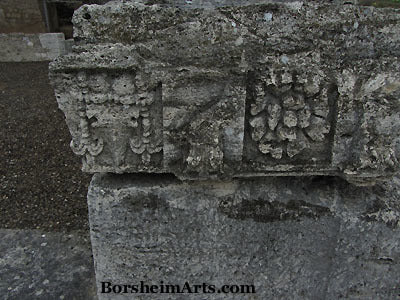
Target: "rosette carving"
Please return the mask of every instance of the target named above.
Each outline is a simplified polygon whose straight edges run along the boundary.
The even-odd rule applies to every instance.
[[[256,142],[259,152],[270,156],[275,159],[280,159],[285,156],[291,158],[308,149],[312,148],[314,144],[324,142],[331,129],[329,118],[330,110],[328,90],[327,84],[320,82],[319,78],[312,78],[308,80],[301,80],[301,76],[298,76],[287,71],[278,71],[261,78],[255,86],[254,91],[253,100],[250,106],[249,126],[252,140]]]

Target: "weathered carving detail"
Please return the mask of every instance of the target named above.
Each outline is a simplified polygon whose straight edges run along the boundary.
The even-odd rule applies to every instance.
[[[89,124],[86,113],[85,108],[82,104],[79,111],[80,123],[80,128],[81,136],[79,142],[74,141],[74,139],[71,140],[70,146],[74,153],[78,155],[85,155],[89,153],[90,155],[95,156],[99,155],[103,149],[103,139],[99,138],[95,138],[91,137],[89,129]]]
[[[292,71],[272,69],[258,77],[250,98],[250,102],[248,123],[252,140],[257,144],[258,151],[265,155],[269,155],[273,158],[279,160],[285,157],[291,158],[308,149],[313,148],[314,144],[325,143],[331,128],[329,117],[332,104],[329,103],[329,85],[321,81],[321,74],[307,78]]]
[[[128,146],[134,155],[141,159],[137,162],[146,166],[150,165],[153,154],[159,153],[162,149],[162,139],[160,121],[161,114],[159,108],[157,116],[151,115],[158,111],[151,109],[161,96],[160,85],[149,89],[142,76],[133,72],[125,72],[119,75],[112,72],[102,72],[86,70],[64,74],[66,88],[60,94],[68,99],[77,101],[79,122],[77,134],[71,141],[71,147],[77,155],[86,155],[86,163],[92,166],[95,156],[99,156],[106,146],[112,153],[114,166],[122,166],[131,155],[126,151]],[[106,141],[100,138],[96,138],[96,132],[104,132],[108,132],[108,137]]]
[[[68,95],[68,94],[76,100],[76,114],[77,112],[76,121],[76,125],[77,129],[71,140],[70,145],[73,152],[78,155],[84,156],[87,164],[92,165],[93,163],[93,158],[99,155],[103,151],[104,145],[104,139],[96,137],[96,135],[91,132],[90,127],[86,104],[88,96],[88,88],[85,74],[81,72],[73,76],[70,74],[64,74],[65,81],[71,83],[72,83],[69,90],[64,85],[59,92],[58,97],[61,95]]]
[[[160,140],[151,142],[152,134],[154,134],[154,130],[151,123],[150,117],[150,113],[147,107],[142,107],[139,112],[141,119],[142,130],[138,136],[132,137],[129,141],[130,146],[132,151],[136,154],[141,155],[142,163],[149,164],[151,160],[151,154],[159,153],[162,149],[162,145]],[[133,127],[138,127],[138,123],[136,119]]]
[[[340,84],[341,92],[347,90],[346,95],[356,95],[355,99],[343,98],[342,108],[338,117],[338,129],[336,134],[339,140],[344,144],[349,135],[352,131],[356,131],[358,135],[357,143],[354,143],[346,149],[351,162],[345,166],[345,173],[349,176],[359,176],[363,181],[363,173],[366,172],[378,174],[382,174],[386,172],[395,172],[400,165],[400,139],[396,135],[400,130],[400,126],[398,121],[400,116],[399,107],[400,84],[399,77],[389,72],[381,73],[372,71],[360,81],[354,71],[345,70],[341,75],[338,80]],[[347,107],[351,103],[358,103],[356,112],[348,112]],[[352,120],[354,114],[358,119]],[[354,122],[348,122],[349,119]]]
[[[50,64],[50,77],[55,88],[59,107],[64,111],[73,142],[72,149],[83,157],[83,170],[89,172],[135,172],[172,173],[181,179],[199,179],[291,175],[339,175],[358,184],[387,178],[399,170],[400,152],[399,124],[400,98],[398,35],[393,35],[393,28],[399,28],[400,14],[390,10],[376,10],[372,13],[353,6],[344,7],[312,1],[297,3],[269,3],[210,9],[181,9],[166,4],[145,5],[134,1],[111,2],[103,6],[84,6],[74,14],[74,31],[76,44],[70,54],[58,58]],[[381,33],[371,36],[372,31]]]
[[[173,77],[174,84],[166,84],[165,90],[164,119],[165,162],[168,169],[183,172],[189,177],[200,177],[204,178],[229,172],[227,166],[238,164],[242,156],[242,136],[244,119],[245,93],[242,77],[237,77],[214,70],[195,70],[181,71]],[[184,101],[195,97],[196,101]],[[174,106],[169,106],[171,102]]]

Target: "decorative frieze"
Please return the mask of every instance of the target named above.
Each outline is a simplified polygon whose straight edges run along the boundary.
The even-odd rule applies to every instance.
[[[132,163],[139,170],[151,169],[162,165],[162,119],[160,107],[161,103],[161,85],[151,86],[146,85],[142,76],[134,71],[126,71],[120,72],[89,69],[60,74],[60,78],[64,83],[56,92],[57,99],[64,99],[64,105],[60,105],[61,109],[77,109],[77,115],[71,114],[71,121],[76,126],[71,143],[71,147],[75,154],[85,156],[84,169],[90,171],[97,164],[103,164],[103,168],[114,168],[121,172]],[[153,107],[159,106],[158,110]]]
[[[261,162],[276,164],[284,163],[301,164],[308,162],[328,165],[330,160],[333,132],[332,124],[336,110],[338,93],[334,82],[330,82],[321,69],[312,70],[291,68],[283,66],[278,66],[274,68],[268,68],[257,70],[250,74],[248,80],[249,90],[247,95],[248,109],[246,116],[246,132],[249,136],[247,149],[248,161],[257,160]]]
[[[83,157],[83,170],[90,172],[133,173],[137,172],[172,173],[182,179],[195,179],[290,175],[339,175],[358,184],[367,184],[390,177],[399,170],[400,144],[398,120],[400,116],[399,38],[392,29],[399,27],[400,15],[390,10],[374,10],[373,14],[357,6],[339,6],[320,3],[273,3],[197,10],[130,2],[126,3],[111,3],[101,6],[83,6],[74,16],[76,44],[73,53],[57,59],[50,66],[50,74],[60,108],[64,111],[72,137],[71,147],[75,153]]]

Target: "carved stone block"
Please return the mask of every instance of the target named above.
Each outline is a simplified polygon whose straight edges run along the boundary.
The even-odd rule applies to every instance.
[[[247,94],[248,110],[246,114],[245,146],[244,160],[249,164],[258,164],[255,168],[260,171],[273,167],[277,172],[280,168],[284,171],[289,163],[294,169],[298,164],[302,168],[306,165],[310,165],[322,167],[329,166],[332,149],[334,114],[337,110],[337,101],[338,95],[336,83],[315,66],[312,56],[301,58],[306,62],[299,68],[295,66],[300,58],[296,57],[291,61],[294,63],[277,64],[273,67],[274,61],[267,62],[264,67],[248,74],[248,85],[249,89]]]
[[[75,154],[83,156],[83,171],[107,171],[111,169],[120,172],[134,168],[138,171],[144,170],[149,171],[162,169],[162,131],[161,84],[150,85],[145,75],[134,70],[130,70],[122,72],[115,72],[93,69],[86,70],[74,70],[63,73],[58,80],[68,84],[60,84],[56,89],[56,99],[69,99],[60,103],[60,108],[69,112],[67,119],[72,135],[71,147]]]
[[[165,168],[170,172],[177,173],[189,178],[209,178],[213,176],[219,176],[230,171],[234,175],[234,164],[240,164],[242,158],[246,89],[243,78],[232,74],[209,70],[194,70],[180,69],[178,74],[174,76],[163,91],[164,152]]]
[[[400,16],[396,10],[334,5],[323,2],[317,3],[296,2],[255,4],[244,6],[203,7],[196,4],[197,9],[190,9],[190,5],[146,4],[137,2],[119,3],[112,2],[102,6],[84,6],[74,15],[75,45],[73,53],[57,59],[50,65],[50,74],[60,108],[64,111],[72,137],[71,147],[75,153],[83,157],[83,170],[89,172],[129,172],[173,173],[182,179],[197,179],[289,175],[339,175],[357,184],[367,184],[390,177],[399,170],[400,146],[400,80],[399,62],[400,50]]]
[[[391,181],[372,188],[358,188],[334,177],[317,182],[309,178],[265,178],[182,182],[168,175],[95,174],[91,183],[88,194],[88,203],[92,246],[95,264],[99,300],[124,299],[210,299],[214,300],[273,299],[350,299],[356,297],[371,299],[396,299],[400,291],[398,281],[400,270],[396,260],[400,251],[400,213],[398,204],[400,199],[400,178],[396,177]],[[141,282],[158,285],[162,283],[176,285],[205,283],[215,285],[215,292],[181,293],[160,293],[146,294],[140,291],[117,294],[102,287],[104,282],[110,282],[114,285],[130,284],[137,285]],[[253,285],[256,293],[217,293],[223,284]]]

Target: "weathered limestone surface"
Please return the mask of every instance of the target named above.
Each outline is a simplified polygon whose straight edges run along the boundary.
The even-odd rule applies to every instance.
[[[394,299],[399,296],[400,181],[398,177],[389,178],[399,170],[400,148],[400,11],[333,4],[329,1],[303,2],[292,1],[261,3],[257,1],[157,1],[137,2],[114,2],[101,6],[84,6],[74,16],[76,46],[71,53],[54,61],[50,67],[50,76],[54,85],[59,106],[64,112],[72,137],[71,148],[83,158],[83,170],[95,173],[88,193],[90,226],[99,299],[282,299]],[[142,295],[102,293],[102,281],[120,285],[137,285],[142,281],[148,284],[212,284],[218,288],[225,284],[254,285],[256,294],[184,294]],[[337,177],[308,177],[304,175],[338,175],[356,184],[362,185],[390,179],[373,187],[356,187]],[[106,173],[141,173],[119,175]]]
[[[400,293],[399,279],[400,275],[400,180],[397,176],[391,181],[371,187],[356,187],[340,179],[330,177],[304,178],[284,177],[234,180],[227,182],[206,181],[184,182],[162,175],[105,175],[95,174],[88,195],[91,235],[99,294],[100,299],[321,299],[397,299]],[[127,293],[100,294],[102,281],[121,285],[125,284],[136,285],[143,281],[147,284],[167,284],[182,285],[187,281],[192,285],[205,283],[219,287],[225,284],[246,284],[255,286],[256,294],[158,294],[138,295]]]
[[[74,15],[74,33],[77,44],[73,53],[58,59],[51,64],[50,73],[60,107],[64,112],[72,137],[71,146],[75,153],[83,157],[83,170],[89,172],[130,172],[173,173],[182,179],[230,178],[248,176],[305,175],[316,174],[339,175],[358,184],[364,184],[389,177],[399,168],[400,146],[400,70],[399,66],[400,44],[400,14],[396,10],[312,2],[267,3],[242,6],[226,6],[211,8],[225,3],[199,1],[196,9],[166,5],[148,5],[133,2],[85,6]]]

